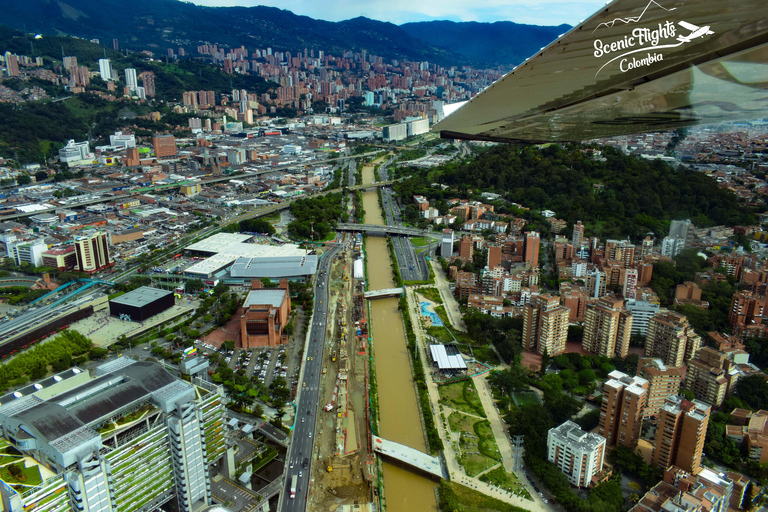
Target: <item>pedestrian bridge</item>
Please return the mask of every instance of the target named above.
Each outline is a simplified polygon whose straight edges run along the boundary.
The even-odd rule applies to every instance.
[[[372,444],[375,452],[397,460],[435,476],[439,478],[448,478],[448,473],[446,468],[439,458],[428,455],[420,451],[398,443],[386,440],[374,435],[372,437]]]
[[[336,226],[336,231],[342,231],[363,232],[374,235],[398,235],[424,237],[430,237],[437,238],[441,236],[441,233],[428,230],[398,226],[371,225],[369,224],[342,224]]]
[[[364,292],[364,298],[369,299],[375,299],[382,298],[399,296],[406,292],[404,286],[399,288],[384,289],[368,291]]]

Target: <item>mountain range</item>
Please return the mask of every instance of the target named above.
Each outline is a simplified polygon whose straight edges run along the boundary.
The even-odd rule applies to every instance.
[[[410,23],[399,26],[362,17],[336,22],[317,20],[272,7],[207,7],[177,0],[27,0],[21,2],[7,2],[0,23],[26,32],[72,36],[90,39],[98,38],[106,46],[117,38],[121,49],[140,50],[148,49],[165,56],[166,49],[183,47],[194,55],[197,45],[206,42],[227,46],[252,48],[257,47],[296,52],[308,49],[323,50],[338,55],[344,50],[361,50],[390,59],[425,60],[443,65],[469,65],[476,66],[515,65],[534,53],[571,27],[566,25],[554,26],[523,25],[510,22],[487,23],[438,21]]]

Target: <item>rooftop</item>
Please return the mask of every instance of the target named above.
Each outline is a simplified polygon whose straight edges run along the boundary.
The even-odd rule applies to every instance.
[[[136,307],[142,307],[156,300],[173,294],[173,292],[169,290],[163,290],[145,286],[110,300],[110,302],[120,304]]]
[[[243,307],[248,307],[252,305],[270,305],[278,309],[282,304],[287,292],[285,289],[257,289],[249,292],[244,302]]]
[[[584,432],[577,424],[569,420],[557,427],[550,429],[548,437],[554,436],[568,443],[571,446],[583,451],[591,451],[596,449],[606,443],[606,439],[596,434],[588,432]]]
[[[238,258],[230,270],[231,277],[238,278],[265,277],[272,278],[298,276],[313,275],[317,272],[318,258],[316,255],[297,255],[293,256],[272,256],[245,258]]]

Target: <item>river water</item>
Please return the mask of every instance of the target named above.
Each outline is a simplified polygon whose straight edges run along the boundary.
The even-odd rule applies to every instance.
[[[380,436],[425,452],[426,449],[402,322],[396,298],[372,300],[370,306],[370,329],[373,341],[379,402]],[[400,466],[383,462],[384,492],[387,512],[437,511],[434,495],[435,482]],[[366,240],[366,255],[370,290],[394,287],[390,254],[385,237],[368,236]],[[383,225],[384,222],[376,190],[363,193],[363,205],[365,212],[365,223]],[[363,170],[363,184],[373,182],[373,166],[366,166]]]

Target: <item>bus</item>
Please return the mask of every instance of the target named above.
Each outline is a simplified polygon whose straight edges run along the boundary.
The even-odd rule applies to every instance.
[[[291,499],[294,499],[296,495],[297,483],[297,475],[293,475],[291,479],[290,496]]]

